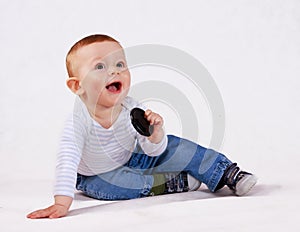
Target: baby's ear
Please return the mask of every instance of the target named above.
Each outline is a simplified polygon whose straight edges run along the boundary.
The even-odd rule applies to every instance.
[[[67,79],[66,83],[68,87],[73,93],[77,95],[81,95],[84,92],[80,85],[80,80],[76,77],[71,77]]]

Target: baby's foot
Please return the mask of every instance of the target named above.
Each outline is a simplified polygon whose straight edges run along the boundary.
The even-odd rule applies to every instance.
[[[238,196],[242,196],[248,193],[257,182],[257,177],[251,173],[246,172],[240,170],[236,163],[234,163],[230,165],[226,171],[225,175],[225,183],[232,191],[233,189],[234,194]]]

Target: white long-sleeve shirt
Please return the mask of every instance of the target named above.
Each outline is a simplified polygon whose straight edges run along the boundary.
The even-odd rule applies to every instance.
[[[147,137],[142,136],[136,132],[131,123],[130,116],[130,111],[135,107],[146,108],[131,98],[127,96],[122,104],[122,110],[119,116],[112,126],[108,129],[104,128],[92,118],[83,102],[77,97],[72,116],[66,121],[61,138],[58,153],[56,169],[56,175],[54,189],[54,195],[60,195],[74,197],[75,188],[77,177],[77,173],[88,176],[96,175],[113,170],[125,164],[130,158],[138,142],[145,153],[150,156],[158,156],[167,148],[167,136],[158,144],[154,144],[149,141]]]

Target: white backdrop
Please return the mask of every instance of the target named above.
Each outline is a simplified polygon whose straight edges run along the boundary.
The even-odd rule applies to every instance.
[[[299,112],[300,95],[299,91],[300,63],[300,2],[296,0],[242,0],[178,1],[174,0],[128,1],[73,0],[75,1],[1,0],[0,5],[0,78],[1,82],[0,103],[0,175],[10,180],[37,179],[53,179],[57,145],[64,118],[72,109],[74,97],[65,85],[66,73],[64,59],[69,47],[79,39],[87,35],[97,33],[106,33],[118,39],[124,47],[148,43],[170,45],[187,52],[199,60],[213,76],[223,98],[226,114],[226,134],[220,150],[247,169],[254,170],[262,182],[283,183],[283,181],[293,181],[299,161]],[[208,144],[212,127],[208,111],[200,95],[198,100],[191,92],[188,87],[182,86],[182,91],[188,95],[197,112],[200,130],[198,142],[204,145]],[[144,71],[140,68],[132,71],[133,84],[138,78],[153,79],[162,79],[167,71],[160,68],[153,69],[145,67]],[[169,109],[163,109],[167,132],[180,134],[180,122]],[[151,107],[161,107],[150,102]]]

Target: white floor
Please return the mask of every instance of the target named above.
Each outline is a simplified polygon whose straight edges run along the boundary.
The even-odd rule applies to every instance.
[[[29,183],[25,181],[16,181],[12,183],[1,182],[0,205],[0,211],[1,231],[5,232],[16,231],[41,231],[45,232],[56,231],[139,231],[160,231],[164,230],[173,231],[279,231],[299,231],[300,227],[297,219],[299,215],[299,187],[290,185],[280,185],[264,183],[258,183],[247,197],[237,197],[230,195],[229,189],[224,189],[216,194],[209,193],[203,184],[197,192],[185,193],[114,202],[93,200],[77,193],[76,198],[68,217],[58,219],[48,219],[30,220],[25,217],[27,213],[42,206],[48,206],[51,202],[51,181],[42,180]],[[33,186],[38,192],[32,191]]]

